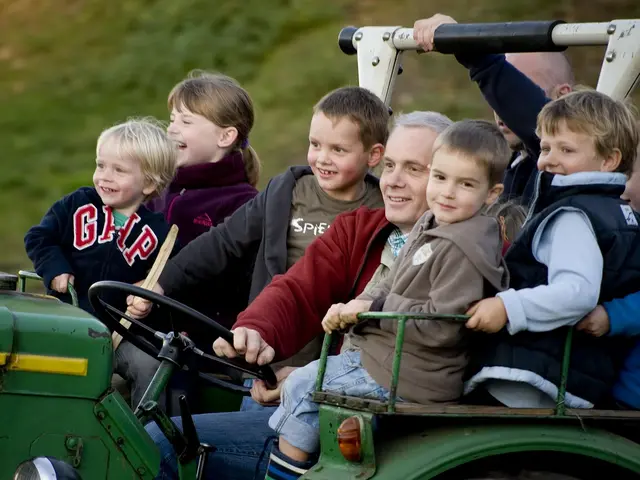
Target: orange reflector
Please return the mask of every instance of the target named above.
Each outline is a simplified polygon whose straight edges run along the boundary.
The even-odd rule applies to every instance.
[[[359,462],[361,459],[361,419],[357,416],[352,416],[343,421],[338,429],[337,434],[339,449],[346,460],[352,462]]]

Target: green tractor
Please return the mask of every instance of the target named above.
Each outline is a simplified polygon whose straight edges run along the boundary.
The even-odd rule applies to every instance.
[[[153,479],[158,472],[160,460],[158,450],[143,427],[148,421],[155,421],[180,455],[180,479],[202,478],[208,454],[213,448],[199,442],[186,398],[180,398],[184,432],[180,431],[156,403],[177,368],[187,365],[200,371],[215,370],[219,363],[262,379],[269,385],[275,385],[276,379],[271,367],[257,367],[239,362],[225,361],[200,351],[189,338],[179,333],[162,334],[133,319],[139,330],[135,335],[119,322],[124,315],[102,299],[101,295],[108,292],[137,295],[155,302],[170,314],[189,317],[193,321],[202,322],[227,339],[233,338],[230,332],[200,313],[171,299],[141,288],[117,282],[98,282],[90,288],[90,298],[102,322],[76,307],[47,296],[23,293],[25,275],[22,271],[20,277],[4,274],[0,278],[0,407],[4,413],[0,428],[0,479]],[[163,362],[134,412],[120,394],[111,387],[113,352],[111,330]],[[239,395],[247,392],[245,388],[205,373],[199,373],[202,380]],[[61,477],[62,471],[73,472],[73,476]],[[45,475],[49,470],[57,472],[58,477]],[[19,278],[20,288],[16,291]]]
[[[90,298],[99,319],[55,299],[24,292],[24,276],[0,274],[0,461],[0,479],[153,479],[159,471],[159,452],[142,425],[154,420],[177,451],[180,479],[203,479],[207,454],[215,447],[199,443],[186,398],[181,399],[183,431],[179,430],[156,403],[174,372],[180,368],[193,369],[218,392],[246,393],[243,388],[207,373],[222,364],[275,385],[275,377],[270,367],[255,367],[239,361],[225,361],[199,350],[188,337],[176,332],[162,333],[133,320],[136,331],[127,330],[119,321],[124,315],[103,299],[115,294],[136,295],[156,303],[168,315],[178,315],[207,325],[224,338],[231,339],[231,333],[200,313],[173,300],[135,286],[109,281],[97,283],[90,288]],[[315,399],[320,404],[321,454],[319,461],[303,478],[321,480],[362,479],[457,479],[506,478],[514,472],[527,471],[527,478],[561,479],[640,478],[640,412],[565,409],[566,378],[571,354],[572,329],[567,331],[563,380],[554,409],[516,409],[475,406],[429,406],[396,402],[395,395],[406,319],[464,321],[466,317],[368,313],[368,318],[393,317],[399,322],[390,401],[384,402],[344,396],[321,391],[324,368],[320,368]],[[435,47],[444,53],[470,49],[481,52],[499,52],[556,50],[568,45],[608,45],[597,89],[620,99],[630,94],[640,74],[640,20],[617,20],[609,23],[567,24],[556,22],[532,22],[497,24],[443,25],[436,32]],[[357,54],[360,83],[389,102],[403,51],[416,49],[411,30],[398,27],[344,28],[338,39],[344,53]],[[133,411],[111,384],[113,348],[111,334],[114,330],[139,348],[163,361],[139,405]],[[324,366],[332,340],[326,336],[321,361]]]

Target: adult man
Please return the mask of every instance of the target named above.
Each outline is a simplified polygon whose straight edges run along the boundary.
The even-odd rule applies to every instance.
[[[263,336],[277,344],[283,358],[294,354],[312,338],[322,332],[321,320],[332,304],[348,301],[386,275],[404,241],[416,222],[428,208],[425,194],[432,147],[437,135],[452,123],[447,117],[431,112],[415,112],[397,117],[387,144],[380,183],[385,209],[370,210],[365,207],[337,217],[329,230],[310,245],[302,258],[284,275],[275,278],[239,317],[234,329],[234,348],[222,341],[215,341],[216,353],[232,357],[238,352],[243,354],[248,362],[269,363],[274,359],[274,350],[264,342]],[[218,478],[252,478],[260,452],[264,450],[273,434],[267,422],[274,409],[202,415],[193,417],[201,440],[215,446],[218,450],[210,456],[207,468]],[[174,454],[167,442],[154,425],[148,430],[161,449],[163,478],[176,478]],[[261,382],[255,382],[252,392],[254,400],[264,403],[279,402],[280,390],[267,391]],[[317,328],[309,328],[310,322],[298,322],[301,304],[307,312],[311,309],[317,319]],[[287,378],[280,369],[279,386]],[[242,326],[260,324],[260,331]],[[257,466],[263,471],[266,467],[266,462]]]
[[[570,65],[567,58],[563,53],[553,52],[525,53],[503,55],[481,55],[460,53],[456,55],[457,61],[470,70],[470,78],[477,83],[483,95],[493,110],[495,119],[514,152],[510,165],[505,174],[503,200],[515,200],[525,205],[529,203],[533,196],[537,171],[536,165],[539,154],[539,140],[535,132],[537,115],[547,102],[571,91],[574,81]],[[445,15],[437,14],[429,18],[416,21],[414,25],[414,39],[426,51],[433,51],[433,39],[435,30],[441,25],[455,23],[454,19]]]

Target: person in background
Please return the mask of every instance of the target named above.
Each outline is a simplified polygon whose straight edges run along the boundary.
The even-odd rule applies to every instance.
[[[535,182],[538,172],[536,164],[540,151],[540,140],[536,134],[536,120],[538,114],[546,103],[572,91],[575,81],[569,61],[565,54],[558,52],[538,52],[501,55],[483,55],[463,53],[456,54],[457,61],[469,70],[470,78],[477,84],[486,100],[493,110],[496,122],[503,133],[513,152],[510,164],[503,181],[505,188],[501,200],[514,200],[525,205],[529,204],[533,197]],[[433,51],[433,34],[440,25],[456,23],[454,19],[445,15],[437,14],[429,18],[416,21],[414,27],[414,39],[426,51]]]

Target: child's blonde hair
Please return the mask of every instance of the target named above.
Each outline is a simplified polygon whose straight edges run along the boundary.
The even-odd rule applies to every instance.
[[[621,154],[620,166],[615,170],[629,175],[632,170],[640,138],[635,117],[630,107],[622,101],[615,100],[607,95],[581,86],[579,90],[572,92],[546,104],[538,115],[537,128],[536,132],[540,138],[542,131],[554,136],[564,124],[572,132],[586,134],[594,139],[596,151],[601,157],[606,157],[612,154],[615,149],[619,150]]]
[[[139,163],[146,182],[156,188],[149,198],[159,195],[169,184],[175,175],[178,152],[176,144],[168,136],[162,123],[151,117],[137,119],[131,119],[125,122],[111,127],[103,131],[98,138],[96,152],[98,152],[103,144],[108,141],[113,143],[118,157],[131,159]]]
[[[249,136],[254,124],[254,108],[252,100],[248,92],[234,79],[223,74],[194,70],[187,77],[173,88],[168,97],[168,107],[170,111],[175,108],[179,110],[183,106],[194,114],[200,115],[221,128],[234,127],[238,133],[237,138],[231,149],[242,153],[247,178],[250,184],[255,187],[258,183],[261,171],[261,162],[256,152],[249,144]]]
[[[487,171],[488,178],[491,185],[502,183],[504,172],[508,165],[512,153],[506,140],[498,128],[494,123],[483,120],[463,120],[454,123],[443,131],[436,139],[432,150],[434,155],[441,148],[461,154],[466,157],[478,161]]]
[[[526,207],[513,201],[500,202],[498,201],[487,207],[483,214],[496,218],[500,224],[503,241],[513,242],[524,224],[528,211]]]

